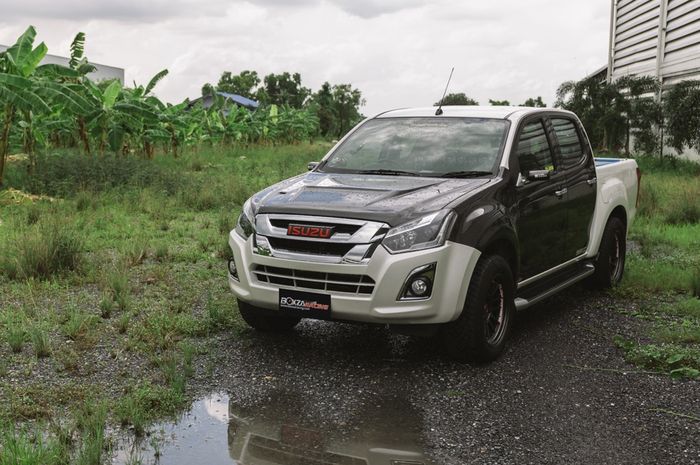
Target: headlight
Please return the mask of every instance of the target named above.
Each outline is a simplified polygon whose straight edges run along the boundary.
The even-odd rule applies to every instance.
[[[452,210],[442,210],[409,222],[388,231],[382,243],[387,250],[391,253],[399,253],[420,250],[442,246],[445,242],[447,237],[457,215]]]
[[[235,230],[240,236],[246,239],[255,233],[254,215],[252,211],[251,202],[249,198],[244,204],[236,225]]]

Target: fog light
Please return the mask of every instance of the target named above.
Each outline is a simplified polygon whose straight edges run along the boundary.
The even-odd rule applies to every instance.
[[[427,279],[423,277],[419,277],[414,279],[411,283],[411,291],[415,296],[422,297],[426,295],[429,289],[429,283]]]
[[[406,279],[396,300],[424,300],[431,297],[433,285],[435,280],[436,262],[430,264],[421,266],[413,269]]]
[[[233,258],[232,258],[228,260],[228,269],[229,273],[234,279],[239,280],[236,264]]]

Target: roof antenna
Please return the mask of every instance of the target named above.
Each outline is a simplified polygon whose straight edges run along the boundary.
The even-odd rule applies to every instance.
[[[443,114],[442,105],[452,77],[454,69],[454,67],[452,67],[447,83],[438,107],[435,113],[436,117]]]

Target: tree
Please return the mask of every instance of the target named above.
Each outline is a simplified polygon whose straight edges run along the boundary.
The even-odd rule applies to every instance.
[[[541,96],[539,96],[535,98],[528,98],[524,103],[519,105],[519,106],[524,107],[529,107],[544,108],[547,106],[546,105],[543,101]]]
[[[557,91],[557,100],[555,106],[569,110],[577,114],[584,126],[593,145],[604,150],[612,150],[619,149],[626,133],[627,121],[624,114],[628,107],[625,97],[616,83],[601,82],[594,78],[588,78],[580,81],[568,81],[561,84]]]
[[[32,25],[18,38],[15,44],[0,54],[0,103],[3,108],[4,117],[0,131],[0,186],[2,186],[6,156],[9,150],[10,131],[17,112],[22,112],[25,133],[25,139],[32,134],[27,135],[26,130],[31,131],[32,127],[31,122],[32,112],[43,111],[49,113],[50,109],[40,94],[41,88],[32,77],[48,50],[43,42],[34,48],[36,31]]]
[[[510,102],[507,100],[495,100],[489,99],[489,104],[493,106],[510,106]]]
[[[679,154],[683,151],[684,147],[693,147],[700,150],[700,112],[697,111],[700,106],[700,81],[696,80],[689,80],[676,83],[669,91],[664,102],[664,112],[667,117],[667,122],[666,126],[671,146],[676,149]]]
[[[659,130],[663,123],[663,114],[661,105],[657,100],[657,96],[660,89],[660,83],[656,78],[649,76],[625,76],[616,81],[616,86],[624,93],[626,106],[624,110],[626,118],[625,153],[629,155],[631,135],[634,135],[635,149],[647,153],[654,153],[662,147],[659,135]]]
[[[334,104],[338,126],[338,131],[336,135],[339,137],[343,135],[363,118],[358,109],[366,103],[363,98],[360,90],[352,88],[351,84],[340,84],[333,86],[333,94]]]
[[[311,100],[311,107],[314,110],[319,121],[319,127],[320,133],[324,136],[329,136],[335,130],[335,120],[333,94],[331,85],[327,82],[324,82],[319,91],[312,95]]]
[[[280,105],[287,105],[297,109],[301,108],[307,99],[311,94],[311,90],[301,85],[301,75],[297,73],[284,72],[280,74],[270,74],[264,77],[264,85],[258,92],[258,100],[264,103]]]
[[[480,105],[477,101],[469,97],[464,93],[451,93],[446,95],[442,100],[442,106],[463,105]],[[441,103],[440,100],[433,105],[438,107]]]
[[[358,109],[365,104],[360,90],[352,88],[352,84],[343,84],[331,86],[327,81],[322,86],[320,90],[311,97],[310,106],[316,113],[319,123],[319,127],[322,135],[328,137],[340,137],[344,134],[363,118]]]
[[[261,82],[256,71],[244,70],[239,75],[234,75],[229,71],[223,72],[216,87],[217,91],[240,95],[247,98],[254,99],[256,88]]]
[[[201,93],[202,97],[212,96],[215,94],[216,90],[214,86],[213,85],[209,83],[205,83],[202,87],[201,89]]]

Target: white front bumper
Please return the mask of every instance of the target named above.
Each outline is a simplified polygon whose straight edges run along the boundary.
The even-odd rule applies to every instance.
[[[378,323],[405,324],[419,324],[442,323],[457,319],[463,307],[470,279],[480,254],[476,249],[449,241],[442,247],[420,251],[392,255],[379,245],[367,264],[332,264],[282,259],[253,253],[252,238],[245,240],[234,231],[230,231],[229,242],[238,271],[239,281],[229,275],[230,288],[238,298],[255,306],[278,310],[279,289],[284,288],[310,292],[319,292],[331,295],[331,310],[333,319]],[[307,271],[367,275],[376,282],[373,294],[366,295],[338,292],[326,292],[310,289],[277,285],[259,281],[252,272],[254,264]],[[401,301],[397,299],[406,279],[415,268],[433,263],[437,265],[431,298],[425,300]]]

